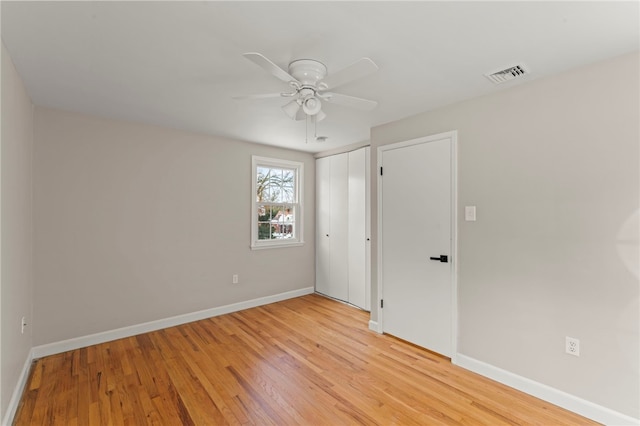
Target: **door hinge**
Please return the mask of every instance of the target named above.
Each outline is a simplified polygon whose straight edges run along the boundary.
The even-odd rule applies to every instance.
[[[380,170],[380,174],[382,177],[383,173],[383,168],[381,165]]]
[[[380,308],[383,308],[383,299],[381,299],[380,304]]]

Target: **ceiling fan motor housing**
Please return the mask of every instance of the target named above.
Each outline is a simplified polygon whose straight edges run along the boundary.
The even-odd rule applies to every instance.
[[[303,86],[308,85],[315,86],[318,82],[326,77],[327,73],[327,69],[325,65],[318,61],[306,59],[303,59],[294,61],[289,64],[289,74],[297,79]]]

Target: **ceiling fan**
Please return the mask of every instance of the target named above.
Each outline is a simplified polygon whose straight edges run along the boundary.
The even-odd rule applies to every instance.
[[[326,66],[318,61],[310,59],[303,59],[295,60],[289,64],[287,72],[260,53],[250,52],[242,55],[281,80],[289,84],[291,91],[278,93],[238,96],[233,97],[240,100],[263,99],[279,97],[292,98],[289,102],[282,107],[283,111],[293,120],[299,120],[310,119],[314,122],[323,120],[326,116],[322,108],[323,101],[329,103],[350,107],[366,111],[374,109],[377,105],[376,101],[341,94],[328,91],[374,72],[379,68],[371,59],[364,57],[347,67],[329,75]]]

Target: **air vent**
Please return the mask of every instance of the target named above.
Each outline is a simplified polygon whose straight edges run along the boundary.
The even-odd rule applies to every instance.
[[[530,73],[523,64],[519,64],[491,73],[484,74],[491,81],[496,84],[504,83],[504,82],[519,78]]]

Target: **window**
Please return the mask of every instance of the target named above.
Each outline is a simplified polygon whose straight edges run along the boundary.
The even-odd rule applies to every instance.
[[[302,209],[303,163],[252,156],[252,226],[251,233],[252,237],[251,246],[254,249],[302,245]]]

